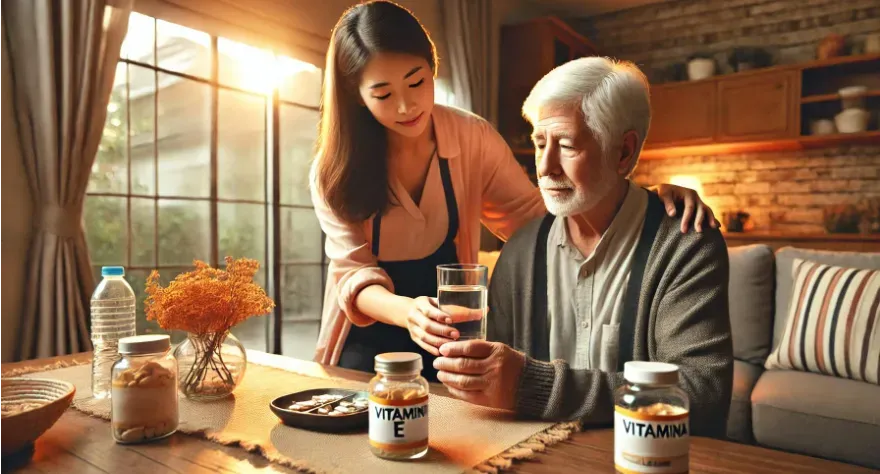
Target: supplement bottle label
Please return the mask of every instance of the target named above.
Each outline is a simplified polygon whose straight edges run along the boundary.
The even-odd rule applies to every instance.
[[[689,431],[689,414],[683,408],[659,405],[643,407],[636,411],[616,406],[615,411],[614,431],[615,441],[615,465],[617,472],[628,474],[651,474],[688,473]]]
[[[369,438],[372,446],[387,452],[404,452],[422,446],[426,446],[428,442],[429,419],[428,414],[428,395],[408,400],[394,400],[382,398],[371,395],[369,403]]]

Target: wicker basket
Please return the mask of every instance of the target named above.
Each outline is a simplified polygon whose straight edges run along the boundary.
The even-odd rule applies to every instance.
[[[2,454],[7,455],[16,452],[34,441],[53,425],[57,421],[72,402],[75,392],[74,384],[57,380],[33,378],[3,378],[1,396],[3,405],[26,402],[40,403],[42,405],[8,416],[3,416],[2,421]]]

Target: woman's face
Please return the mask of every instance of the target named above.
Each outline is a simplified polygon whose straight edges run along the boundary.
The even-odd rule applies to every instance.
[[[359,85],[359,92],[363,102],[378,122],[391,131],[406,137],[416,137],[423,133],[428,124],[434,104],[434,83],[433,72],[428,62],[423,58],[413,55],[397,53],[379,53],[370,59],[363,71]]]

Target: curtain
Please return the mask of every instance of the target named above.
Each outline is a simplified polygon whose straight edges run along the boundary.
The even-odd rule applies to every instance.
[[[498,72],[499,68],[500,22],[492,6],[493,0],[440,0],[441,13],[448,51],[451,74],[452,105],[471,111],[497,126]],[[499,247],[497,238],[486,228],[481,227],[481,250],[495,250]]]
[[[3,30],[8,47],[12,86],[15,126],[35,212],[35,226],[27,257],[27,274],[16,359],[46,357],[91,350],[88,328],[89,297],[94,285],[82,222],[82,211],[91,168],[100,142],[117,62],[127,27],[132,0],[3,0],[2,5]]]
[[[451,71],[452,92],[454,96],[454,105],[473,112],[497,126],[497,110],[500,27],[500,22],[493,15],[492,0],[441,0],[440,7],[449,56],[448,61]]]

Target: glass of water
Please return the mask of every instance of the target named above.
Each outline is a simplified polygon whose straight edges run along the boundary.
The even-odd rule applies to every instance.
[[[451,326],[458,330],[460,334],[459,340],[486,339],[487,292],[488,276],[487,266],[475,264],[451,264],[437,266],[438,288],[438,301],[440,310],[448,314],[452,320]]]

